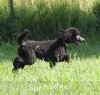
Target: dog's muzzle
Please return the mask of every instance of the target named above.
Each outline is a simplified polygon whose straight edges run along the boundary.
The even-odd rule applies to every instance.
[[[78,35],[77,34],[75,43],[79,45],[82,44],[80,43],[86,40],[82,37]]]

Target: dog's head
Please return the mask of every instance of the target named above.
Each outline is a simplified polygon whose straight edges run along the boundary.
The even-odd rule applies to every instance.
[[[13,68],[14,66],[13,71],[19,69],[19,68],[23,68],[24,66],[24,60],[19,56],[15,58],[13,64]]]
[[[78,29],[76,28],[69,28],[65,30],[61,30],[59,34],[59,38],[62,40],[64,40],[62,41],[68,44],[71,43],[76,43],[74,44],[80,45],[82,41],[83,42],[85,39],[84,38],[80,36],[80,33]]]

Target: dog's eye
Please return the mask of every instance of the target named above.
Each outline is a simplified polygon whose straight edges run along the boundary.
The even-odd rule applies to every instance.
[[[70,37],[76,37],[78,35],[73,35]]]

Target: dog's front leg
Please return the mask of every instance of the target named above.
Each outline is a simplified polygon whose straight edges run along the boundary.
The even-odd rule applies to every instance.
[[[55,62],[50,62],[50,68],[54,67],[56,64]]]
[[[61,61],[65,61],[69,63],[70,61],[70,57],[67,55],[65,55],[61,60]]]

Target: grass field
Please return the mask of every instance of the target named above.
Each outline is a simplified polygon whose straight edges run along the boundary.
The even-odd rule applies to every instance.
[[[100,95],[100,35],[99,37],[100,33],[99,34],[100,28],[100,0],[14,0],[14,13],[15,17],[14,17],[13,21],[11,21],[8,0],[0,0],[0,95]],[[71,58],[71,62],[69,64],[65,62],[61,62],[57,64],[54,68],[51,69],[48,62],[45,62],[38,59],[37,60],[34,65],[29,66],[25,66],[24,70],[19,69],[18,71],[14,72],[12,72],[12,67],[13,69],[12,63],[14,59],[17,55],[17,50],[18,46],[15,41],[15,40],[18,36],[19,32],[20,32],[25,28],[29,28],[27,29],[31,30],[31,34],[30,38],[33,38],[37,40],[43,40],[56,38],[57,34],[58,34],[58,30],[67,28],[69,27],[76,27],[80,30],[82,35],[86,40],[81,46],[73,45],[75,44],[70,44],[68,47],[68,54],[69,54]]]
[[[65,62],[61,62],[57,64],[58,65],[51,69],[48,62],[45,62],[37,59],[36,64],[35,64],[31,66],[25,66],[25,67],[22,71],[21,69],[15,72],[12,72],[12,62],[15,57],[17,54],[17,49],[18,45],[15,43],[11,44],[9,43],[5,44],[3,43],[0,47],[0,95],[100,95],[100,41],[99,35],[96,35],[96,33],[90,36],[85,36],[86,41],[80,46],[74,45],[75,44],[70,44],[68,47],[68,52],[71,58],[71,62],[69,64]]]

